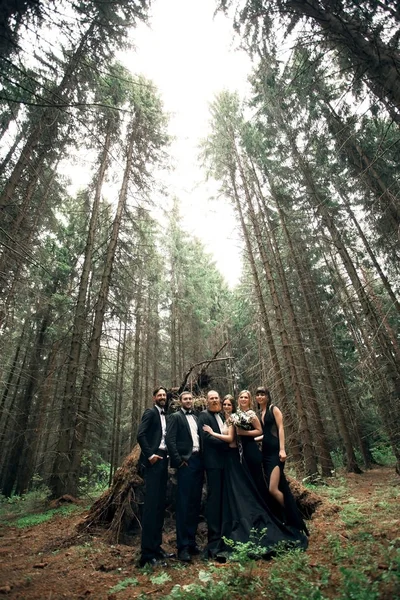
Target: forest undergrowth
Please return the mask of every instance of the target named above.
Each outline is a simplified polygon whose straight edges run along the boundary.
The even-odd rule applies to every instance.
[[[108,544],[106,531],[98,531],[94,535],[78,534],[76,527],[85,515],[88,503],[51,508],[44,506],[42,495],[32,493],[18,500],[3,500],[0,505],[1,528],[0,533],[0,596],[13,599],[40,600],[78,599],[117,600],[155,598],[169,600],[238,600],[244,598],[294,599],[321,600],[335,598],[345,600],[392,600],[400,598],[400,552],[399,515],[400,479],[391,467],[377,467],[358,475],[343,473],[312,489],[324,500],[309,522],[310,542],[307,552],[293,551],[279,554],[271,560],[257,560],[257,549],[245,544],[238,547],[232,560],[224,565],[196,557],[190,565],[171,559],[167,568],[154,570],[137,567],[140,539],[135,537],[133,546]],[[174,551],[174,523],[170,518],[165,525],[164,549]],[[205,524],[201,523],[199,541],[204,543],[206,531]]]

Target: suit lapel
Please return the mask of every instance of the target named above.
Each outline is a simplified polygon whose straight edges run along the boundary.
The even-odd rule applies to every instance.
[[[221,433],[220,432],[217,420],[216,421],[215,413],[209,412],[211,420],[211,425],[214,432],[219,433]]]
[[[187,431],[191,437],[191,433],[189,424],[187,419],[186,416],[181,409],[179,409],[180,411],[181,418],[183,421],[186,427]]]
[[[161,415],[158,409],[154,405],[153,410],[156,416],[157,420],[156,422],[160,424],[160,427],[162,427],[161,422]]]

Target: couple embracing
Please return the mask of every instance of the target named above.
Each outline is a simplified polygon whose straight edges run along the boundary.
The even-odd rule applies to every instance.
[[[225,543],[224,539],[245,543],[252,540],[265,549],[265,556],[271,555],[278,546],[306,548],[308,543],[305,533],[306,529],[300,515],[285,523],[271,510],[270,495],[262,467],[262,455],[255,440],[263,435],[263,425],[265,421],[269,430],[268,420],[269,416],[264,408],[262,415],[263,424],[251,409],[251,394],[246,390],[239,395],[240,410],[237,415],[229,416],[224,423],[221,414],[221,402],[218,392],[211,390],[207,396],[207,409],[199,415],[199,429],[207,482],[206,518],[208,529],[208,542],[205,552],[206,557],[224,560],[230,549]],[[279,416],[277,414],[275,436],[279,445]],[[258,401],[263,400],[262,395],[267,395],[265,388],[259,388]],[[282,467],[278,464],[279,476],[275,470],[275,478],[283,477]],[[283,454],[277,451],[278,461],[282,462]]]

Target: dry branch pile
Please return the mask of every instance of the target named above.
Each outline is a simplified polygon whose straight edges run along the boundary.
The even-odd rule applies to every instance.
[[[143,499],[144,483],[138,472],[138,467],[141,447],[137,444],[115,473],[112,484],[93,505],[84,521],[77,526],[81,530],[91,530],[97,527],[108,527],[110,541],[126,543],[128,538],[135,534],[140,527],[140,505]]]

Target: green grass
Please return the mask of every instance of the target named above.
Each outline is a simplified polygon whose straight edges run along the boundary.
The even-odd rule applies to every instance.
[[[344,567],[340,567],[340,571],[342,575],[342,582],[339,591],[340,595],[337,597],[341,600],[378,600],[379,596],[378,582],[371,582],[365,573],[357,569],[348,568]]]
[[[129,587],[133,587],[137,586],[139,582],[137,578],[126,578],[111,588],[108,592],[108,594],[118,593],[119,592],[124,590]]]
[[[46,505],[48,502],[50,491],[47,487],[43,486],[20,496],[14,495],[10,497],[6,497],[0,494],[0,520],[8,520],[10,517],[21,516],[26,514],[45,510]]]
[[[311,567],[308,554],[298,550],[291,551],[279,554],[274,561],[264,588],[266,593],[266,597],[279,599],[292,598],[298,600],[323,600],[328,597],[322,592],[329,582],[329,571],[324,567]]]
[[[169,595],[164,598],[164,600],[231,600],[232,596],[231,591],[224,581],[210,581],[203,584],[197,583],[193,583],[183,586],[179,585],[175,585]]]
[[[81,510],[81,507],[74,505],[67,505],[59,508],[50,509],[45,512],[25,515],[18,518],[14,520],[9,520],[3,521],[3,526],[14,526],[18,528],[25,528],[39,525],[50,520],[54,517],[58,515],[64,516],[68,516],[72,513],[78,510]]]
[[[342,509],[340,514],[341,518],[345,524],[348,528],[352,528],[359,525],[364,523],[365,518],[360,510],[359,506],[352,504],[346,504]]]
[[[171,576],[164,572],[160,573],[161,574],[150,576],[150,580],[153,585],[162,585],[166,583],[171,580]]]

